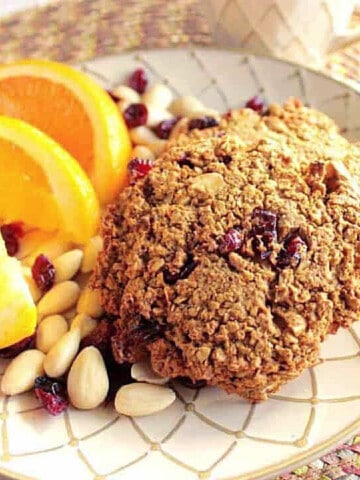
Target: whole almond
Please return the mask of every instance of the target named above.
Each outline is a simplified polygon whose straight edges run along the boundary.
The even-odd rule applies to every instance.
[[[155,160],[155,156],[153,152],[147,147],[142,145],[137,145],[132,151],[131,157],[133,158],[137,158],[146,159],[154,161]]]
[[[164,151],[166,147],[167,143],[167,141],[165,140],[158,140],[149,144],[148,143],[148,148],[151,150],[155,157],[157,157],[161,155]]]
[[[91,238],[87,244],[84,249],[84,255],[81,267],[81,273],[89,273],[94,269],[98,255],[103,247],[103,241],[100,236],[96,236]]]
[[[34,386],[34,382],[37,377],[43,375],[44,373],[43,363],[45,356],[41,351],[33,349],[22,352],[13,359],[6,369],[1,381],[1,391],[7,395],[14,395],[22,393],[32,389]]]
[[[69,397],[72,405],[80,409],[93,409],[100,405],[106,398],[109,388],[109,381],[104,361],[102,356],[98,349],[92,346],[89,346],[82,350],[76,358],[71,367],[67,381],[67,388]]]
[[[173,98],[173,94],[169,87],[165,85],[160,83],[156,83],[147,89],[145,93],[142,96],[141,101],[146,104],[153,105],[160,109],[167,109]]]
[[[79,300],[77,304],[77,313],[83,313],[94,318],[97,318],[101,316],[103,312],[103,309],[100,302],[100,290],[94,290],[87,286],[81,293]]]
[[[67,310],[64,312],[62,314],[66,320],[70,323],[74,319],[77,314],[76,306],[75,306],[68,310]]]
[[[79,297],[80,293],[80,289],[77,283],[73,281],[66,281],[56,285],[44,295],[38,304],[38,313],[41,317],[50,315],[55,314],[61,313],[69,309],[75,305]]]
[[[176,116],[187,116],[194,112],[203,110],[204,106],[200,100],[193,96],[188,95],[186,96],[182,96],[177,98],[170,104],[169,109],[172,114]]]
[[[163,385],[169,382],[169,378],[159,376],[151,367],[150,363],[147,361],[141,361],[143,362],[138,362],[132,365],[131,372],[131,377],[139,382],[144,382],[157,385]]]
[[[73,319],[71,323],[71,329],[75,328],[79,328],[80,329],[81,339],[82,339],[88,335],[94,330],[98,323],[95,319],[83,313],[79,313]]]
[[[118,391],[115,398],[115,408],[118,413],[130,416],[140,416],[149,415],[160,411],[171,405],[176,399],[175,393],[169,388],[163,386],[147,384],[148,383],[134,383],[128,385],[122,386]]]
[[[47,353],[60,339],[68,330],[68,325],[66,320],[63,316],[59,315],[53,315],[44,318],[37,328],[36,337],[36,347],[44,353]]]
[[[135,145],[148,145],[158,140],[158,138],[153,131],[149,128],[145,126],[137,126],[139,127],[135,127],[130,130],[130,137],[132,141]]]
[[[54,260],[53,263],[55,270],[55,283],[59,283],[67,280],[71,280],[79,270],[84,255],[81,249],[75,249],[67,252],[61,255]]]
[[[44,362],[44,368],[47,375],[55,378],[63,375],[70,367],[79,349],[80,341],[81,337],[79,328],[74,328],[66,333],[60,339],[49,351],[46,356]]]
[[[161,122],[165,120],[169,120],[173,118],[173,115],[169,112],[168,111],[158,107],[158,106],[152,103],[146,103],[147,111],[148,111],[147,126],[152,128],[155,127]]]
[[[124,100],[130,103],[138,103],[141,101],[140,96],[135,90],[125,85],[120,84],[112,89],[111,92],[115,97],[119,98],[119,102]]]

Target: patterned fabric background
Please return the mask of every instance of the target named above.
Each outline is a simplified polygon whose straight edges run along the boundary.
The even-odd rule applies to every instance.
[[[25,57],[42,57],[67,62],[79,62],[99,56],[113,54],[127,49],[172,47],[191,44],[204,46],[213,44],[206,22],[196,0],[53,0],[47,6],[14,14],[0,20],[0,61],[4,62]],[[307,466],[303,466],[292,473],[282,475],[278,480],[351,480],[360,479],[360,435],[353,440]],[[359,88],[360,74],[360,42],[328,56],[325,70],[335,76],[349,81]],[[354,25],[360,25],[360,15],[356,14],[353,19]]]

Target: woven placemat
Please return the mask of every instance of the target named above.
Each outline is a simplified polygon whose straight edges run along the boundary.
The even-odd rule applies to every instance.
[[[52,0],[47,6],[15,14],[0,20],[0,63],[27,57],[45,58],[72,63],[88,60],[95,57],[113,54],[129,49],[146,48],[158,48],[191,45],[204,46],[213,44],[207,25],[196,0]],[[309,465],[301,467],[294,472],[282,475],[278,480],[354,480],[360,478],[360,435],[350,442],[339,447],[334,451]],[[360,41],[338,52],[329,55],[324,70],[336,77],[348,80],[359,87],[360,75]],[[354,24],[360,25],[360,14],[356,14],[353,19]]]

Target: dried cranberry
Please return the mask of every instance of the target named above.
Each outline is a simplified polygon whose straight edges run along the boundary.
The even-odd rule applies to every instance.
[[[188,126],[189,130],[197,129],[201,130],[219,125],[219,123],[214,117],[204,116],[205,117],[191,119]]]
[[[151,319],[146,319],[143,317],[141,317],[141,321],[132,329],[132,340],[137,344],[145,344],[150,343],[154,341],[162,335],[163,331],[163,327],[158,323]]]
[[[177,118],[173,118],[173,119],[164,120],[159,123],[155,128],[154,130],[157,136],[161,139],[165,139],[165,140],[169,139],[171,133],[178,120]]]
[[[42,254],[36,257],[35,261],[32,267],[32,276],[36,284],[41,291],[45,292],[51,289],[54,283],[55,275],[55,270],[54,266],[48,257]]]
[[[134,70],[130,76],[129,77],[128,81],[128,85],[140,94],[143,94],[145,91],[148,83],[148,79],[145,70],[141,68],[137,68],[139,69]]]
[[[6,249],[9,256],[14,256],[18,253],[19,249],[19,239],[23,237],[24,234],[23,225],[21,222],[14,222],[9,224],[5,224],[0,227],[1,234],[5,243]]]
[[[35,379],[35,394],[41,404],[50,414],[55,416],[58,415],[68,408],[68,401],[66,391],[65,383],[57,379],[57,380],[44,376],[40,376]]]
[[[148,117],[148,111],[146,105],[141,103],[133,103],[128,106],[123,113],[124,119],[128,128],[133,128],[144,125],[146,124]]]
[[[231,227],[219,241],[219,249],[221,254],[227,254],[233,251],[239,250],[243,244],[244,238],[243,233],[236,229],[232,228]]]
[[[174,285],[178,280],[182,280],[188,277],[196,267],[198,263],[194,260],[192,255],[189,255],[187,260],[186,262],[182,267],[179,272],[172,274],[168,269],[164,269],[163,274],[164,282],[170,285]]]
[[[116,95],[115,95],[111,92],[113,91],[107,90],[106,91],[112,100],[116,103],[117,103],[122,99]]]
[[[35,343],[35,335],[30,335],[32,336],[27,337],[16,343],[0,350],[0,358],[12,358],[16,356],[22,352],[33,347]]]
[[[232,156],[230,155],[220,155],[222,156],[218,157],[220,161],[224,163],[226,165],[228,165],[232,160]]]
[[[257,96],[255,96],[251,98],[246,102],[245,107],[253,110],[260,114],[262,113],[264,108],[264,104],[263,100],[259,97]]]
[[[146,176],[149,172],[154,166],[154,162],[152,160],[148,159],[135,158],[130,161],[130,162],[128,166],[128,170],[130,175],[130,182],[132,185],[134,184],[140,179]]]
[[[255,208],[252,214],[252,227],[249,233],[249,237],[253,239],[252,245],[255,252],[259,255],[260,259],[264,260],[268,258],[273,250],[274,244],[277,240],[277,215],[270,211],[258,208]]]
[[[188,377],[178,377],[177,380],[183,385],[187,388],[192,389],[199,389],[204,387],[208,384],[207,383],[205,380],[203,380],[194,381]]]
[[[191,157],[189,152],[185,152],[179,157],[178,162],[178,163],[181,167],[186,166],[187,166],[191,169],[195,168],[194,167],[194,165],[191,161]]]
[[[113,359],[112,355],[109,355],[105,360],[106,367],[109,379],[109,390],[106,398],[106,402],[113,401],[119,388],[124,385],[136,382],[131,376],[131,364],[127,363],[119,364]]]
[[[296,268],[299,264],[301,260],[301,254],[307,250],[307,245],[298,232],[298,231],[289,234],[284,240],[283,247],[280,251],[277,258],[276,265],[277,268],[282,269],[289,267]]]

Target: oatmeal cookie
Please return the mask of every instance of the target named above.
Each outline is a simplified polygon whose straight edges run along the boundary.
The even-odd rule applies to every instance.
[[[335,122],[326,115],[318,110],[306,107],[298,99],[290,98],[283,107],[277,104],[270,105],[266,113],[262,115],[248,108],[230,111],[226,114],[211,128],[202,128],[200,119],[182,119],[178,129],[176,129],[170,141],[169,146],[176,144],[184,145],[199,138],[221,135],[225,133],[233,133],[237,135],[245,142],[250,144],[265,136],[270,140],[281,143],[297,151],[298,160],[306,169],[310,163],[321,162],[328,160],[338,160],[343,162],[351,173],[360,181],[358,162],[360,155],[359,145],[352,144],[341,135]]]
[[[99,289],[106,312],[116,317],[112,346],[114,357],[120,363],[137,361],[149,356],[155,372],[168,377],[188,377],[194,381],[202,380],[254,401],[262,400],[318,361],[320,342],[339,325],[349,325],[360,313],[359,249],[360,239],[360,209],[358,185],[342,161],[330,156],[303,160],[305,150],[298,149],[298,133],[294,134],[294,142],[287,140],[291,133],[271,135],[264,119],[246,111],[253,125],[248,136],[239,134],[237,128],[210,128],[207,133],[197,130],[174,141],[146,176],[121,193],[118,201],[109,207],[102,223],[104,246],[95,271],[94,286]],[[327,131],[337,131],[328,121]],[[258,129],[267,134],[251,134]]]

